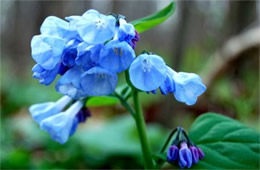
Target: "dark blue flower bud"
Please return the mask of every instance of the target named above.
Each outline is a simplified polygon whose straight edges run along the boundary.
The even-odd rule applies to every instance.
[[[170,162],[176,161],[178,158],[179,149],[178,148],[176,145],[172,145],[168,150],[167,155],[167,161]]]
[[[186,142],[182,142],[184,143],[181,143],[181,149],[179,151],[179,160],[178,162],[180,167],[182,168],[186,167],[190,168],[192,165],[192,154],[189,148],[188,147]]]
[[[201,148],[197,147],[199,158],[200,160],[204,158],[205,156],[205,155]]]
[[[198,163],[199,159],[199,157],[198,148],[194,146],[190,146],[189,148],[191,151],[192,155],[192,159],[193,163],[196,163],[194,164]]]

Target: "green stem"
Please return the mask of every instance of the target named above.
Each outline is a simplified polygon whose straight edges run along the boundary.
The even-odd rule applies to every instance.
[[[147,134],[146,131],[146,127],[143,114],[142,111],[142,109],[139,101],[138,92],[136,89],[132,89],[133,95],[133,99],[135,108],[136,116],[135,114],[135,119],[139,136],[141,143],[142,150],[143,154],[144,164],[145,169],[152,169],[153,167],[153,163],[152,154],[148,140]]]
[[[115,92],[114,94],[115,96],[116,97],[120,100],[121,104],[125,107],[126,111],[127,109],[131,115],[135,118],[136,115],[134,111],[131,106],[127,103],[125,99],[122,98],[119,94]]]

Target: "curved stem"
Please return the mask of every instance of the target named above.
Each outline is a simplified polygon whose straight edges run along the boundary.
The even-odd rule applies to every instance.
[[[142,110],[141,106],[139,102],[138,91],[134,89],[132,89],[133,95],[133,99],[136,113],[135,118],[136,123],[139,136],[141,144],[143,156],[144,161],[144,165],[145,169],[152,169],[153,167],[153,163],[152,154],[148,140],[147,134],[146,131],[146,127]]]
[[[119,94],[115,92],[114,95],[119,99],[121,103],[125,108],[127,110],[128,110],[131,115],[135,118],[136,114],[132,108],[126,101],[126,100],[123,99]]]
[[[175,128],[169,135],[161,150],[160,153],[163,153],[171,140],[173,135],[175,134],[178,129],[179,128]]]

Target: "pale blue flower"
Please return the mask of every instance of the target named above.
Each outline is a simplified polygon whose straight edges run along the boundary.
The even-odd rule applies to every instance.
[[[41,123],[41,121],[49,117],[59,113],[60,112],[67,106],[72,99],[71,98],[67,96],[63,96],[63,97],[58,100],[59,101],[54,102],[50,102],[35,104],[31,106],[30,106],[29,110],[31,114],[33,119],[39,124]]]
[[[142,54],[136,58],[132,63],[130,66],[129,71],[130,79],[132,83],[135,87],[139,89],[147,92],[152,91],[158,88],[165,81],[166,77],[167,66],[166,65],[163,59],[157,55],[153,54]]]
[[[60,78],[56,84],[55,89],[56,87],[56,91],[64,95],[67,95],[73,98],[74,99],[80,99],[78,98],[86,97],[87,95],[84,90],[80,87],[80,83],[81,75],[82,75],[84,71],[82,68],[78,67],[74,67],[69,70]]]
[[[84,91],[89,96],[97,96],[108,95],[114,92],[115,88],[117,84],[117,77],[116,73],[109,71],[100,67],[94,67],[82,74],[80,82],[80,84]]]
[[[177,101],[185,103],[188,105],[192,105],[196,103],[198,95],[199,96],[205,92],[206,88],[201,79],[197,74],[191,73],[180,72],[178,73],[174,71],[173,72],[173,77],[175,84],[175,88],[174,95]]]
[[[124,41],[122,42],[114,41],[112,41],[108,43],[102,49],[100,53],[100,58],[99,62],[101,66],[105,68],[114,72],[121,72],[127,69],[133,61],[135,57],[135,53],[134,51],[128,43]]]
[[[136,34],[134,26],[131,24],[126,22],[126,20],[122,18],[120,18],[119,21],[119,25],[114,38],[116,40],[129,42],[134,38]]]
[[[72,39],[74,40],[70,40],[66,45],[61,58],[62,59],[62,63],[66,66],[71,67],[75,66],[75,60],[77,56],[77,52],[78,44],[81,42],[76,39]]]
[[[40,66],[40,64],[36,64],[32,69],[33,74],[33,78],[38,79],[41,84],[48,85],[52,83],[55,79],[60,70],[60,64],[56,64],[56,65],[53,69],[49,70],[47,70]]]
[[[75,128],[74,119],[76,115],[80,110],[83,106],[83,101],[77,101],[68,109],[64,112],[59,113],[45,119],[40,123],[40,128],[48,133],[54,141],[56,141],[62,144],[64,144],[68,139],[71,134],[74,131],[76,131],[72,129]]]
[[[93,44],[97,44],[106,42],[108,40],[112,39],[115,33],[116,21],[115,17],[114,17],[110,15],[108,16],[101,14],[97,11],[92,9],[93,10],[89,10],[83,14],[82,19],[78,20],[75,24],[76,24],[76,28],[81,38],[88,43]]]
[[[103,45],[101,44],[95,45],[91,45],[85,42],[83,42],[79,44],[77,50],[78,51],[76,61],[75,59],[76,64],[82,66],[84,70],[87,70],[91,68],[99,65],[100,51],[102,49]]]
[[[42,35],[37,35],[35,36],[34,36],[31,42],[31,50],[32,48],[31,54],[34,60],[43,68],[49,70],[53,69],[57,64],[59,61],[60,63],[61,56],[63,52],[63,50],[65,46],[65,41],[62,39],[54,36]]]
[[[167,66],[166,77],[166,78],[162,85],[160,85],[160,90],[163,95],[165,95],[169,93],[173,93],[175,90],[175,83],[173,79],[173,76],[174,72],[171,68]]]

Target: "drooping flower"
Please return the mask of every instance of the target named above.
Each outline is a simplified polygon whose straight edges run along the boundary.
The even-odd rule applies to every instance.
[[[60,61],[63,50],[65,46],[65,41],[62,39],[54,36],[42,35],[37,35],[33,37],[31,43],[31,50],[32,48],[31,54],[33,59],[43,68],[47,70],[52,70]]]
[[[166,77],[165,81],[159,86],[161,87],[159,87],[162,94],[165,95],[169,93],[173,93],[175,90],[175,83],[173,79],[173,74],[174,74],[172,69],[171,68],[167,66]]]
[[[124,41],[122,42],[114,41],[110,41],[112,42],[107,43],[101,51],[100,56],[99,62],[101,66],[105,68],[114,72],[121,72],[127,69],[133,61],[135,57],[135,55],[134,51],[128,43]]]
[[[29,110],[31,114],[33,119],[39,124],[41,123],[41,121],[62,111],[69,103],[73,99],[67,96],[63,96],[63,97],[58,100],[59,101],[54,102],[50,102],[35,104],[31,106],[30,106]]]
[[[181,147],[179,151],[179,158],[178,162],[180,167],[182,168],[186,167],[190,168],[192,164],[192,154],[189,148],[188,147],[186,142],[182,142],[184,143],[181,143]]]
[[[77,50],[78,51],[76,61],[75,59],[76,64],[82,66],[83,69],[85,70],[89,70],[91,68],[99,65],[100,52],[104,45],[102,44],[95,45],[91,45],[85,42],[83,42],[79,44]]]
[[[33,78],[38,79],[39,79],[39,83],[46,85],[48,85],[52,83],[55,79],[57,75],[59,72],[60,68],[60,64],[57,64],[53,69],[49,70],[44,69],[40,64],[36,64],[32,69],[33,74]]]
[[[168,162],[172,162],[178,160],[179,150],[177,146],[176,145],[172,145],[168,150],[167,155],[167,160]]]
[[[81,76],[84,72],[84,70],[82,68],[78,67],[74,67],[66,72],[58,81],[56,84],[55,89],[56,87],[56,91],[64,95],[67,95],[74,99],[77,99],[88,96],[87,95],[87,93],[80,87]]]
[[[74,119],[76,115],[80,110],[83,106],[83,101],[78,100],[80,101],[75,102],[72,106],[64,112],[59,113],[45,119],[40,123],[40,128],[45,131],[50,135],[52,139],[62,144],[64,144],[68,139],[71,134],[72,129],[73,127]]]
[[[135,38],[136,34],[136,32],[134,26],[131,24],[126,22],[126,20],[122,18],[119,18],[119,25],[115,35],[114,39],[120,41],[125,41],[129,43],[130,43],[133,38]]]
[[[117,77],[116,73],[109,71],[100,67],[94,67],[89,70],[85,72],[81,75],[80,84],[82,88],[87,95],[90,96],[97,96],[108,95],[114,92],[115,88],[117,84]]]
[[[75,24],[76,24],[76,28],[81,38],[86,42],[92,44],[97,44],[106,42],[108,40],[112,39],[115,33],[116,21],[115,17],[111,16],[112,15],[107,16],[99,13],[98,11],[92,9],[85,12],[82,16],[82,18],[78,20]]]
[[[193,73],[188,73],[182,72],[176,73],[178,72],[173,71],[173,77],[175,84],[175,88],[174,95],[177,101],[185,103],[188,105],[192,105],[196,103],[197,99],[198,95],[199,96],[206,91],[206,87],[202,82],[201,78],[197,75]]]
[[[165,63],[163,59],[160,57],[154,54],[141,54],[134,60],[130,66],[129,71],[130,79],[133,85],[137,88],[144,91],[148,92],[156,89],[165,81],[167,68]]]

